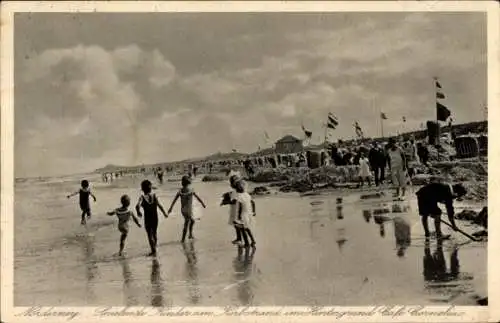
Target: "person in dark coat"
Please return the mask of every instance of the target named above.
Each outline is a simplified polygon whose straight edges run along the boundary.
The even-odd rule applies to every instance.
[[[417,154],[419,158],[421,163],[427,166],[428,166],[429,154],[429,152],[426,146],[423,146],[425,145],[421,143],[417,143]]]
[[[377,143],[373,143],[372,147],[369,152],[368,157],[371,168],[374,174],[376,187],[384,182],[385,178],[385,170],[387,159],[385,153]]]
[[[353,155],[349,149],[348,151],[344,153],[343,158],[343,165],[351,165],[352,163],[351,164],[351,159],[353,156]]]

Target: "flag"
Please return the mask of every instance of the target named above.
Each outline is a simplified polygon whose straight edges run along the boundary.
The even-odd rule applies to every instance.
[[[436,102],[436,106],[437,120],[440,121],[446,121],[446,120],[451,114],[450,110],[445,106],[438,102]]]
[[[406,117],[404,115],[402,118],[403,122],[406,122]]]
[[[382,112],[380,116],[381,116],[381,119],[386,120],[388,119],[385,113]]]
[[[266,130],[265,132],[265,136],[266,140],[269,140],[270,138]]]
[[[445,99],[445,95],[442,93],[438,91],[436,93],[436,98],[439,99]]]
[[[360,138],[364,137],[363,136],[363,132],[357,120],[354,124],[356,135]]]
[[[328,115],[328,120],[327,127],[332,129],[336,129],[336,126],[338,126],[338,120],[336,116],[335,116],[330,112]]]
[[[307,138],[311,138],[312,136],[312,132],[308,130],[302,125],[302,130],[303,130],[306,137]]]
[[[237,152],[237,150],[236,149],[232,149],[232,152]]]
[[[435,84],[437,88],[441,89],[442,87],[436,77],[435,80]]]

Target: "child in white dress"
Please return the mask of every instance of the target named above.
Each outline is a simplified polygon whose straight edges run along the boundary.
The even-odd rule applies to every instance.
[[[371,185],[370,181],[370,177],[371,173],[370,172],[370,168],[368,158],[365,157],[364,153],[361,153],[359,162],[360,166],[359,173],[360,182],[360,186],[364,186],[364,180],[367,180],[369,186],[370,185]]]
[[[238,211],[237,216],[234,222],[235,226],[239,228],[241,236],[245,242],[244,246],[247,247],[251,246],[254,247],[256,243],[252,232],[254,228],[255,220],[254,221],[255,211],[255,204],[250,195],[246,191],[245,186],[245,182],[241,180],[235,183],[235,187],[237,194],[237,209]],[[248,237],[250,237],[251,242],[248,241]]]

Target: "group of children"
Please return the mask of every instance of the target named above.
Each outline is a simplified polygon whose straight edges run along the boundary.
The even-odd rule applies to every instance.
[[[144,225],[151,251],[147,256],[156,256],[157,242],[158,214],[158,208],[167,219],[179,198],[181,202],[181,211],[184,221],[181,242],[184,243],[188,232],[188,239],[194,239],[193,230],[195,220],[193,212],[193,197],[206,209],[206,205],[191,187],[191,176],[183,176],[181,182],[182,186],[175,197],[166,213],[157,196],[152,192],[153,186],[149,180],[142,181],[141,186],[142,193],[135,207],[138,217],[129,209],[131,202],[129,195],[122,195],[120,199],[121,206],[107,213],[109,216],[116,215],[118,219],[118,228],[121,233],[119,255],[122,256],[129,229],[128,224],[131,218],[140,228],[139,218],[144,217]],[[247,247],[256,245],[252,230],[254,222],[252,218],[255,214],[255,203],[245,189],[245,182],[236,175],[230,177],[230,185],[234,191],[224,194],[221,205],[230,205],[230,224],[236,228],[237,239],[233,243]],[[90,190],[88,180],[83,180],[78,191],[67,196],[69,198],[79,194],[79,204],[82,211],[81,224],[86,224],[87,219],[91,218],[90,195],[96,201],[95,197]],[[250,237],[250,244],[247,238]]]

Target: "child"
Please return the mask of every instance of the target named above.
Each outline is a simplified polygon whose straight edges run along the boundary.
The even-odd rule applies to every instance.
[[[193,227],[195,221],[193,217],[193,196],[197,199],[204,208],[206,208],[205,204],[200,198],[193,190],[190,185],[191,185],[191,178],[187,175],[183,176],[181,181],[182,187],[178,192],[175,197],[167,213],[170,214],[179,197],[181,198],[181,213],[184,218],[184,224],[181,242],[184,242],[187,231],[189,230],[189,239],[194,239],[193,234]]]
[[[359,172],[360,182],[360,186],[364,186],[364,180],[366,179],[368,183],[369,186],[371,186],[370,179],[370,168],[368,159],[365,156],[361,151],[360,156],[359,164],[360,166]]]
[[[237,194],[237,217],[234,222],[237,227],[239,228],[241,237],[242,237],[245,243],[245,248],[250,246],[254,247],[256,243],[252,233],[253,222],[252,216],[255,216],[255,204],[250,195],[246,192],[245,187],[245,182],[242,180],[240,180],[235,183],[235,187]],[[250,245],[248,242],[248,235],[251,240]]]
[[[79,194],[79,204],[82,211],[81,219],[81,223],[82,225],[86,224],[86,220],[85,215],[87,215],[87,219],[91,219],[90,197],[91,196],[93,197],[94,201],[95,202],[96,202],[96,198],[92,193],[90,190],[89,186],[89,182],[86,180],[82,180],[81,183],[81,187],[78,191],[67,196],[68,199],[74,196]]]
[[[221,206],[229,205],[229,214],[228,225],[234,226],[236,234],[236,239],[231,242],[234,244],[239,244],[242,242],[240,228],[236,226],[234,222],[237,216],[237,205],[236,200],[237,194],[235,190],[235,184],[240,178],[239,174],[232,173],[229,180],[232,191],[224,193],[222,197]]]
[[[137,218],[132,211],[127,208],[130,206],[130,199],[128,195],[123,195],[120,200],[122,207],[117,208],[113,211],[106,213],[111,216],[113,215],[117,215],[119,221],[118,228],[121,233],[120,244],[119,256],[122,256],[124,247],[124,244],[128,234],[128,223],[131,217],[140,229],[141,226]]]
[[[163,207],[160,203],[156,195],[152,191],[152,183],[148,180],[144,180],[141,184],[141,189],[144,194],[140,197],[136,206],[136,210],[139,217],[143,217],[140,208],[142,207],[144,211],[144,225],[147,233],[149,244],[150,244],[151,252],[148,256],[156,256],[157,237],[158,217],[158,207],[163,214],[166,219],[168,216],[165,212]]]

